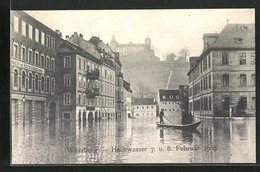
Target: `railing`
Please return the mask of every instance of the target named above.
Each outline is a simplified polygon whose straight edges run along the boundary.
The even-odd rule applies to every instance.
[[[98,69],[94,69],[96,70],[91,70],[87,72],[87,74],[86,78],[92,80],[94,80],[99,79],[100,73]]]
[[[99,88],[94,88],[90,89],[92,88],[87,88],[86,90],[86,94],[87,98],[94,98],[99,95],[100,95]]]

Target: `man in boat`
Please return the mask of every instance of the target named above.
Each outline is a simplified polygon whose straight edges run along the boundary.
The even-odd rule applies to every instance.
[[[192,112],[188,113],[184,110],[183,109],[182,118],[182,123],[183,125],[187,124],[191,124],[193,122],[193,118],[191,113]]]
[[[162,108],[159,114],[160,116],[160,125],[161,123],[165,124],[163,119],[164,115],[163,109]]]

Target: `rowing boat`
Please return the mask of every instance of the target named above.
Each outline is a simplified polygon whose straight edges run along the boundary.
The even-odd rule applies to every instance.
[[[193,130],[195,129],[200,125],[201,121],[193,123],[190,124],[182,125],[173,125],[163,124],[157,123],[156,122],[157,126],[164,127],[170,127],[178,129]]]

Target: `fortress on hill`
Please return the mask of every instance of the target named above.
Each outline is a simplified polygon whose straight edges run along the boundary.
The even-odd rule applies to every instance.
[[[124,75],[125,80],[131,83],[131,87],[133,91],[135,97],[138,97],[138,94],[140,82],[144,85],[145,88],[151,89],[151,93],[148,97],[157,98],[158,90],[161,89],[166,89],[168,83],[168,89],[178,89],[179,85],[188,85],[188,78],[187,74],[189,70],[189,63],[185,57],[181,57],[177,60],[172,60],[160,61],[160,58],[156,56],[154,51],[151,47],[151,38],[147,37],[143,44],[135,44],[131,42],[127,44],[121,44],[117,42],[115,36],[113,36],[110,45],[114,52],[119,52],[120,58],[122,65],[122,71]]]

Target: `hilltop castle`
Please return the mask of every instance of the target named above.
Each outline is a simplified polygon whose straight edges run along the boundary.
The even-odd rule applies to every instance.
[[[131,42],[130,42],[127,44],[119,44],[116,40],[114,34],[113,37],[110,43],[111,49],[115,52],[119,52],[121,60],[129,62],[130,61],[160,61],[159,57],[155,56],[154,52],[155,51],[151,49],[151,38],[147,37],[145,39],[145,43],[143,44],[134,44]]]

